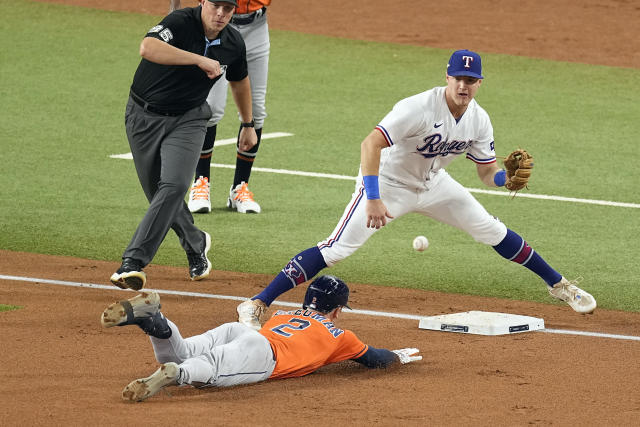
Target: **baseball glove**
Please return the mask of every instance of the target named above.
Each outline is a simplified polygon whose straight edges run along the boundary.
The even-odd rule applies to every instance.
[[[533,158],[525,149],[518,149],[509,154],[505,160],[503,161],[507,177],[505,186],[508,190],[516,192],[526,187],[528,183],[534,165]]]

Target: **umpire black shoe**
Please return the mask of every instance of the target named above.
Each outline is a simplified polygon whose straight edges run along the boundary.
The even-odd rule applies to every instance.
[[[207,256],[211,246],[211,238],[209,234],[203,231],[205,238],[205,246],[203,251],[199,253],[187,253],[187,256],[189,264],[189,272],[191,279],[195,281],[200,280],[208,276],[212,267],[211,263]]]
[[[112,283],[120,288],[125,289],[140,290],[146,285],[146,275],[143,271],[143,266],[141,262],[132,258],[124,258],[120,268],[109,278]]]
[[[132,298],[111,304],[103,312],[101,318],[101,323],[103,327],[108,328],[116,326],[137,325],[148,335],[158,338],[166,339],[170,337],[172,333],[167,321],[160,311],[161,306],[160,301],[160,295],[156,292],[144,292]]]

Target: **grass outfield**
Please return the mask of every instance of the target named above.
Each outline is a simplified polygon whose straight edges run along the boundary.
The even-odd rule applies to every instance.
[[[128,89],[139,60],[138,46],[147,29],[159,22],[159,17],[22,1],[0,0],[6,15],[0,33],[4,42],[0,60],[2,188],[0,195],[0,249],[118,261],[147,206],[131,161],[113,159],[108,156],[128,152],[123,116]],[[640,87],[640,70],[574,64],[485,53],[483,57],[485,80],[476,99],[491,115],[499,157],[522,146],[535,156],[536,166],[528,193],[639,204],[640,172],[634,162],[640,107],[631,88]],[[295,136],[264,141],[255,167],[356,176],[358,168],[360,142],[399,99],[444,83],[445,64],[451,52],[437,49],[355,41],[271,30],[272,46],[265,132],[291,132]],[[640,209],[476,194],[483,205],[521,235],[557,269],[570,278],[584,276],[583,287],[594,294],[601,308],[640,311],[640,272],[635,251],[640,229]],[[225,202],[234,169],[212,169],[214,213],[196,216],[196,224],[213,235],[213,268],[274,275],[293,255],[329,235],[354,189],[351,181],[254,171],[250,185],[263,209],[263,215],[246,216],[226,211]],[[375,235],[364,247],[330,271],[348,281],[546,302],[550,302],[539,277],[504,259],[458,230],[416,215],[408,215]],[[185,256],[171,231],[153,263],[186,266]],[[466,187],[482,188],[472,163],[460,158],[447,170]],[[232,138],[238,129],[232,100],[218,131],[219,138]],[[213,163],[234,164],[235,148],[231,145],[216,147]],[[432,247],[420,254],[411,249],[412,238],[420,233],[428,236]]]

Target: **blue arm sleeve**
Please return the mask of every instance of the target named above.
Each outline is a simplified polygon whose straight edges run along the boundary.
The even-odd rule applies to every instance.
[[[388,350],[384,349],[377,349],[373,347],[369,346],[368,350],[360,357],[353,360],[364,365],[369,368],[385,368],[399,360],[396,354]]]

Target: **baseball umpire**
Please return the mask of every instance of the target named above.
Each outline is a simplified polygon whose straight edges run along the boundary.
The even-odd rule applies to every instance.
[[[152,396],[166,386],[187,384],[205,386],[223,387],[260,382],[267,379],[288,378],[306,375],[325,365],[350,359],[371,368],[384,368],[399,362],[403,364],[423,359],[416,348],[407,348],[395,350],[378,349],[364,344],[351,331],[337,327],[333,322],[339,317],[343,307],[348,307],[349,289],[343,281],[333,276],[320,276],[312,282],[306,292],[302,309],[276,312],[259,332],[241,323],[227,323],[199,335],[183,339],[177,326],[160,312],[160,297],[156,292],[144,293],[130,299],[112,304],[104,310],[100,321],[105,328],[136,324],[149,336],[158,362],[163,364],[153,375],[131,382],[122,392],[123,399],[129,401],[142,401]]]
[[[360,172],[351,199],[334,230],[326,239],[295,255],[262,292],[237,307],[239,321],[256,328],[260,328],[260,316],[279,295],[312,278],[324,268],[333,266],[356,251],[376,232],[389,222],[408,213],[418,213],[462,230],[479,242],[490,246],[502,257],[525,267],[541,278],[551,296],[564,301],[578,313],[592,313],[598,304],[593,296],[577,286],[579,279],[569,280],[551,266],[518,234],[488,212],[468,191],[446,172],[445,167],[458,157],[465,157],[474,163],[479,179],[489,187],[504,187],[513,192],[526,188],[533,164],[533,158],[524,150],[517,150],[507,157],[504,170],[497,165],[492,124],[487,113],[474,98],[484,79],[480,54],[467,50],[459,50],[452,53],[448,62],[445,75],[446,86],[434,88],[399,101],[362,142]]]
[[[198,160],[211,110],[206,101],[207,93],[225,71],[229,81],[243,124],[239,137],[239,146],[248,150],[256,144],[257,138],[253,127],[251,93],[247,69],[245,45],[241,35],[228,25],[237,4],[235,0],[201,0],[199,7],[182,9],[165,17],[159,24],[150,29],[140,46],[141,61],[134,76],[125,113],[126,131],[139,180],[150,205],[124,253],[122,265],[111,277],[111,282],[122,288],[140,289],[145,286],[146,276],[142,269],[152,260],[170,228],[175,231],[187,256],[191,280],[199,280],[209,275],[211,264],[207,256],[212,242],[209,234],[197,228],[184,200],[191,183],[194,169]]]
[[[264,121],[267,115],[265,106],[270,48],[270,43],[267,19],[267,9],[272,0],[240,0],[230,24],[242,35],[246,45],[248,70],[251,87],[253,116],[257,142],[250,150],[243,149],[238,143],[235,172],[226,205],[240,213],[261,213],[261,206],[253,199],[253,194],[248,187],[251,170],[259,148]],[[211,213],[210,188],[211,182],[211,158],[213,153],[218,124],[223,117],[227,98],[227,80],[222,78],[213,87],[206,98],[213,112],[207,126],[207,130],[199,160],[195,172],[195,179],[189,194],[188,207],[192,213]],[[170,11],[180,8],[181,0],[170,0]]]

